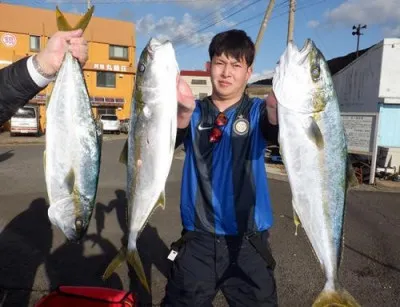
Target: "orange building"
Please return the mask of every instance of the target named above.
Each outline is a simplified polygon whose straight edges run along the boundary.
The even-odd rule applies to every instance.
[[[135,61],[136,45],[134,24],[130,22],[101,18],[93,16],[84,34],[85,38],[88,42],[88,60],[83,69],[88,90],[94,113],[96,117],[101,114],[115,114],[121,119],[128,118],[130,114],[130,107],[136,68]],[[32,55],[43,49],[49,38],[57,31],[55,10],[48,10],[18,5],[0,3],[0,68],[10,64],[26,56]],[[51,93],[52,83],[28,103],[40,106],[40,127],[43,132],[46,124],[45,106],[46,100]],[[74,14],[65,13],[65,17],[71,25],[75,25],[81,16]]]

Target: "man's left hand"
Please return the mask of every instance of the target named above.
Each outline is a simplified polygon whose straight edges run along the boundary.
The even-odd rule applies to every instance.
[[[265,97],[265,101],[268,115],[268,119],[269,121],[272,125],[276,125],[278,124],[277,105],[277,101],[276,97],[273,92],[272,90],[271,93],[267,96]]]

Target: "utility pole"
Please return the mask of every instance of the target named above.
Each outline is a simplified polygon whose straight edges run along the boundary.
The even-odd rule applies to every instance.
[[[293,41],[294,25],[294,17],[296,9],[296,0],[290,0],[289,7],[289,17],[288,26],[287,43],[288,43]]]
[[[354,25],[352,29],[356,31],[354,31],[352,32],[352,36],[357,35],[357,42],[356,57],[357,59],[359,52],[359,45],[360,35],[363,35],[363,33],[361,33],[361,29],[366,29],[367,27],[367,25],[365,25],[361,26],[359,23],[357,27]]]
[[[269,4],[265,13],[263,21],[260,27],[259,31],[255,44],[255,51],[257,54],[258,49],[262,39],[272,12],[273,8],[275,4],[275,0],[270,0]]]

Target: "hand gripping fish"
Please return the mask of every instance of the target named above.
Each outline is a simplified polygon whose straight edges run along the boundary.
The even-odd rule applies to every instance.
[[[94,120],[87,90],[81,67],[77,60],[67,51],[56,79],[46,111],[47,122],[46,135],[46,149],[44,153],[44,164],[47,193],[50,206],[48,212],[50,222],[60,228],[68,239],[72,241],[79,241],[87,231],[95,201],[100,170],[101,150],[101,127],[97,126]],[[92,6],[75,27],[71,27],[57,7],[56,13],[58,29],[63,31],[81,28],[83,31],[87,26],[93,13],[94,7]]]
[[[146,290],[150,292],[150,290],[137,249],[136,242],[139,235],[152,213],[158,206],[165,207],[165,186],[172,162],[177,128],[177,79],[179,70],[172,44],[167,41],[162,43],[155,39],[151,39],[141,54],[138,64],[130,122],[128,140],[121,155],[120,161],[127,165],[127,186],[129,235],[127,247],[122,248],[119,253],[110,264],[104,274],[103,279],[108,278],[117,267],[126,259],[132,266]]]
[[[354,174],[349,166],[347,148],[344,127],[342,123],[339,107],[330,72],[324,57],[311,40],[307,40],[303,48],[299,51],[293,43],[289,43],[278,64],[273,81],[273,90],[278,101],[278,118],[280,127],[279,138],[280,148],[290,184],[293,197],[292,202],[295,216],[296,230],[300,220],[326,276],[326,285],[312,306],[360,306],[353,297],[339,285],[338,272],[343,246],[343,229],[346,195],[349,183],[354,181]]]

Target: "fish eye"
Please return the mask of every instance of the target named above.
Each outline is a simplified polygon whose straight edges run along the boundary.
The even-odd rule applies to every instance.
[[[144,72],[146,68],[144,64],[140,64],[138,69],[139,71],[139,72],[143,73]]]
[[[311,76],[313,80],[314,81],[318,81],[320,77],[320,66],[315,64],[311,66]]]

